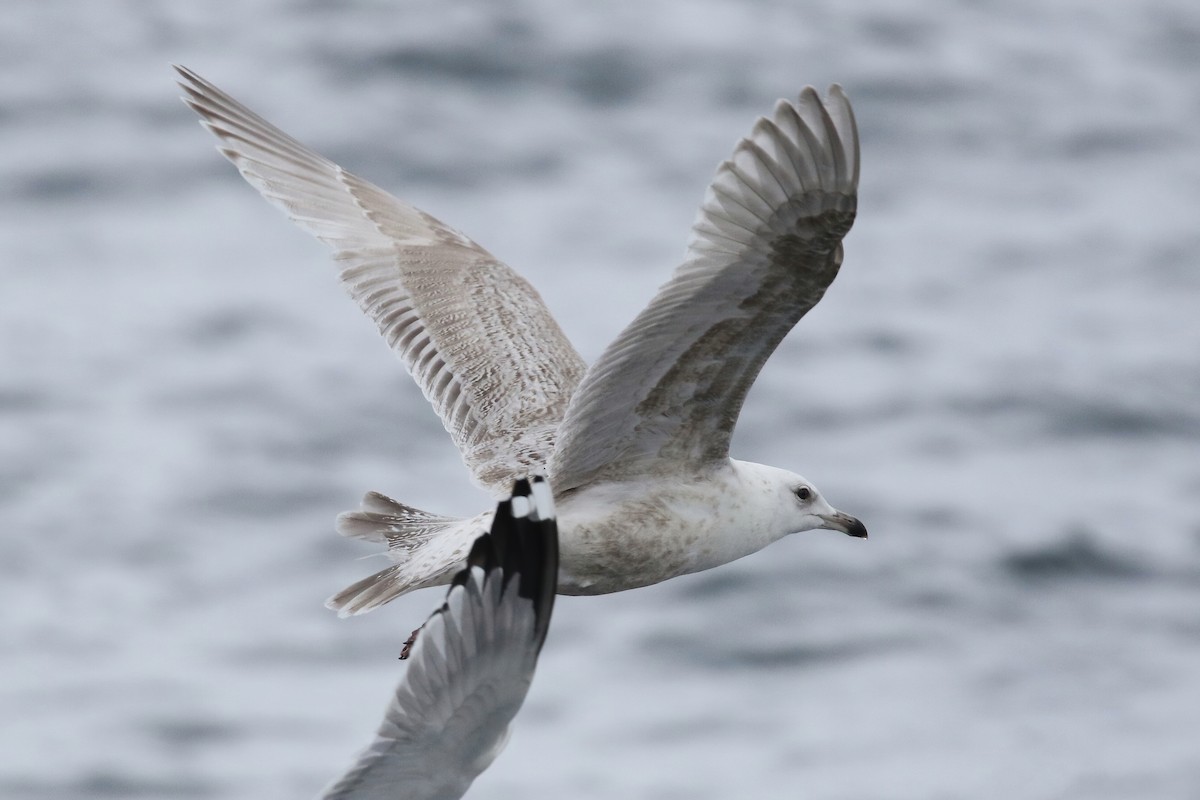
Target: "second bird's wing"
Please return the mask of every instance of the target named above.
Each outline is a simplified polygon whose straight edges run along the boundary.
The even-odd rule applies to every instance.
[[[490,533],[480,537],[471,551],[466,568],[456,576],[444,604],[415,635],[407,672],[396,690],[375,739],[343,777],[324,793],[324,800],[450,800],[461,796],[505,746],[510,724],[526,697],[549,623],[557,582],[558,559],[557,528],[548,483],[537,477],[532,482],[518,481],[511,499],[500,503]]]

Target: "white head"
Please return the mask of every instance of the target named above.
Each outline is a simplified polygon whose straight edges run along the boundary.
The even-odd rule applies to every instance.
[[[775,508],[774,525],[778,536],[818,529],[836,530],[856,538],[867,538],[867,530],[860,520],[831,506],[812,483],[800,475],[782,469],[754,463],[733,461],[735,469],[742,480],[756,484],[773,499]]]

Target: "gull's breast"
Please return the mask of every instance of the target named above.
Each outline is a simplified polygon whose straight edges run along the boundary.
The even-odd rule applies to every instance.
[[[754,552],[772,540],[766,515],[756,512],[755,504],[738,492],[739,487],[717,475],[688,481],[656,482],[613,482],[580,489],[561,498],[558,505],[560,545],[559,593],[577,595],[601,594],[641,587],[724,564]]]

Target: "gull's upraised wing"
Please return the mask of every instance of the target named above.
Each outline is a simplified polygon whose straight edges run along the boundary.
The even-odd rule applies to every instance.
[[[472,240],[312,151],[190,70],[177,66],[186,100],[221,143],[218,150],[233,163],[248,182],[302,228],[333,248],[344,288],[378,327],[440,416],[477,483],[498,496],[507,492],[516,477],[541,472],[554,446],[556,429],[586,366],[529,282]]]
[[[834,84],[824,101],[808,86],[795,102],[779,101],[771,118],[760,118],[749,137],[738,144],[731,159],[720,166],[694,224],[687,258],[654,298],[590,368],[575,393],[562,426],[550,473],[559,493],[590,483],[704,466],[726,458],[733,429],[745,396],[767,358],[797,321],[819,301],[837,273],[842,260],[842,240],[854,221],[859,170],[859,143],[851,106],[841,89]]]

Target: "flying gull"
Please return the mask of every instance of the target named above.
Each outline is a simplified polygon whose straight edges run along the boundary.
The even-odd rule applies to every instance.
[[[178,67],[185,98],[247,181],[300,226],[333,248],[344,287],[378,328],[433,405],[479,486],[502,497],[519,475],[547,474],[555,491],[560,533],[560,594],[597,594],[630,589],[729,563],[796,531],[830,529],[865,538],[864,524],[831,506],[805,477],[783,469],[729,458],[729,442],[745,396],[767,358],[795,323],[819,301],[842,265],[842,240],[855,219],[860,147],[851,105],[837,84],[822,98],[809,86],[793,101],[781,100],[718,169],[695,221],[685,260],[655,297],[588,368],[529,283],[471,239],[320,156],[186,68]],[[341,534],[386,545],[394,564],[348,587],[326,602],[344,616],[368,611],[405,592],[450,581],[494,512],[463,519],[428,513],[373,492],[337,521]]]
[[[507,743],[510,725],[527,694],[548,627],[555,593],[558,564],[557,529],[549,486],[543,478],[516,481],[512,498],[499,503],[489,532],[476,539],[465,566],[454,578],[445,602],[415,634],[407,670],[393,696],[375,738],[346,773],[327,789],[322,800],[378,800],[401,797],[411,800],[450,800],[461,797],[480,773],[489,766]]]

